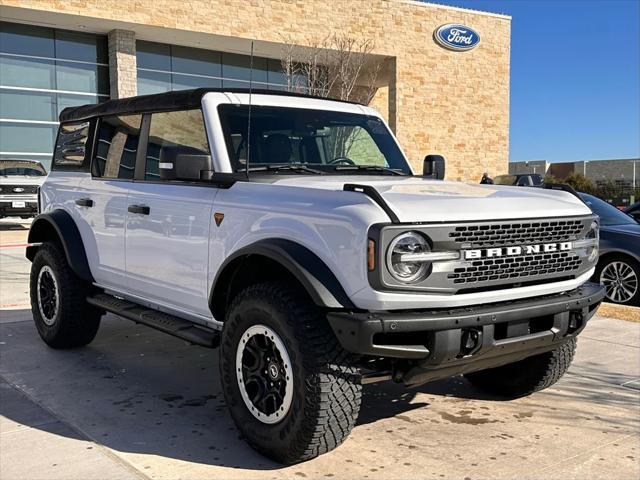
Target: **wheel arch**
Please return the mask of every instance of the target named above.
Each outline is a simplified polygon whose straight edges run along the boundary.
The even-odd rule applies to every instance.
[[[266,239],[240,249],[226,259],[218,271],[211,287],[209,298],[209,306],[214,317],[219,321],[224,321],[227,308],[232,298],[244,287],[263,281],[286,278],[294,280],[304,289],[315,304],[322,307],[337,309],[355,309],[354,305],[331,270],[317,255],[307,248],[293,241],[282,239]]]
[[[82,238],[78,228],[75,222],[69,213],[60,209],[38,215],[34,220],[29,231],[28,238],[28,244],[36,244],[49,241],[56,242],[61,245],[68,263],[73,272],[80,278],[87,281],[93,282],[93,277],[90,270]],[[31,245],[26,247],[26,258],[32,262],[40,246],[38,245]]]

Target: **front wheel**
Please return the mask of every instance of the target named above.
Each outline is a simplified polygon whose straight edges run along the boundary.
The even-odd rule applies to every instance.
[[[351,355],[342,349],[323,315],[304,294],[292,286],[276,281],[248,287],[235,298],[231,306],[223,329],[220,356],[221,376],[225,398],[233,420],[250,445],[263,454],[279,462],[289,464],[308,460],[333,449],[347,437],[355,424],[359,411],[361,399],[360,379]]]
[[[569,367],[574,356],[576,347],[576,339],[572,338],[553,350],[545,353],[526,358],[523,360],[502,366],[476,372],[465,374],[465,378],[478,388],[492,394],[512,398],[522,397],[552,386],[562,377]]]
[[[91,342],[97,333],[100,323],[102,312],[86,302],[86,297],[91,284],[76,276],[68,264],[64,253],[59,245],[51,243],[45,243],[37,252],[32,263],[30,279],[30,292],[32,311],[33,316],[38,333],[45,343],[54,348],[69,348],[83,346]]]

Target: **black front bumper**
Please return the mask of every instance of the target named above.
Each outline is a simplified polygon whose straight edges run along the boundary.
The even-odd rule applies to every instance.
[[[419,384],[427,381],[514,362],[549,350],[580,333],[604,297],[604,288],[598,284],[587,283],[576,289],[565,293],[463,308],[394,312],[329,312],[328,319],[333,330],[343,347],[351,352],[363,355],[407,360],[408,367],[401,375],[405,384]]]
[[[15,216],[17,217],[36,216],[38,212],[38,205],[37,201],[24,201],[25,207],[14,207],[13,202],[9,201],[0,201],[0,217],[11,217]]]

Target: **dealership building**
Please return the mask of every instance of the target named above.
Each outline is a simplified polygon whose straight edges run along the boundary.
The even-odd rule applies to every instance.
[[[33,158],[49,165],[57,128],[57,117],[62,108],[116,98],[198,87],[249,87],[251,43],[254,47],[252,86],[280,91],[288,87],[281,60],[286,46],[309,47],[332,33],[375,42],[365,67],[378,70],[372,105],[382,113],[418,173],[426,153],[441,153],[447,160],[447,179],[477,181],[485,170],[494,175],[508,171],[510,17],[410,0],[273,0],[269,1],[221,0],[158,0],[154,1],[108,0],[63,1],[53,0],[0,0],[0,158]],[[473,48],[453,49],[437,41],[435,33],[445,24],[457,24],[476,33],[479,40]]]

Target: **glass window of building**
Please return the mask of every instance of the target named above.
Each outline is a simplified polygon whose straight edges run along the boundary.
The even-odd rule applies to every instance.
[[[106,101],[109,97],[109,82],[107,41],[105,36],[5,22],[0,22],[0,158],[33,159],[40,161],[49,170],[58,124],[58,114],[66,107]]]
[[[147,94],[202,87],[249,88],[251,56],[224,52],[148,42],[138,40],[136,44],[137,58],[138,94]],[[279,90],[286,89],[286,78],[281,67],[280,60],[254,57],[252,83],[255,88]]]

